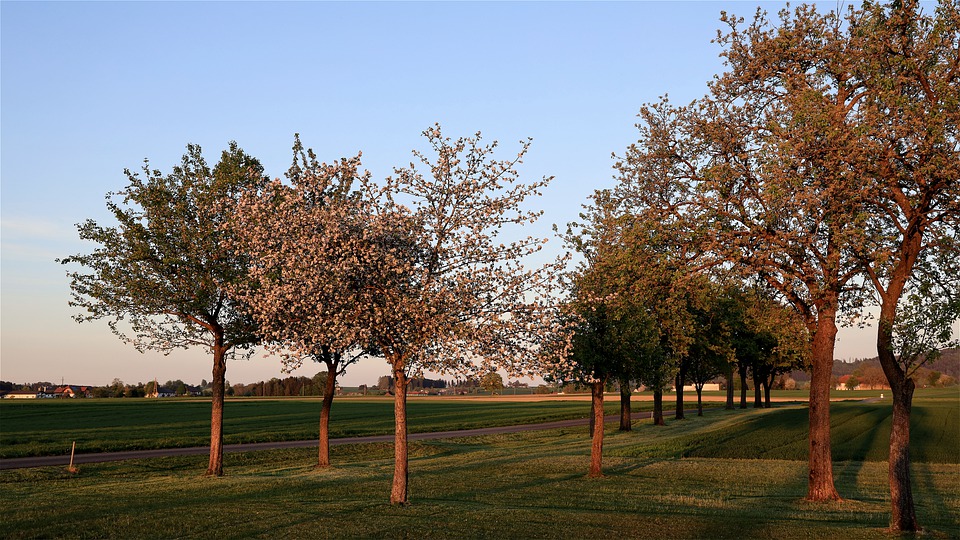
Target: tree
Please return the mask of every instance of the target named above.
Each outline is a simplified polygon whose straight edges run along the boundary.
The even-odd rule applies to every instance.
[[[725,296],[727,290],[712,283],[703,309],[696,311],[695,339],[692,344],[688,358],[688,373],[697,393],[697,406],[698,416],[703,416],[702,391],[707,382],[726,372],[734,354],[731,336],[733,330],[730,326],[729,309],[730,299]]]
[[[323,363],[327,368],[319,425],[318,468],[329,467],[329,425],[337,377],[358,360],[365,344],[359,306],[362,282],[357,277],[373,270],[359,266],[354,255],[361,243],[362,216],[358,193],[350,190],[361,174],[359,156],[328,164],[319,162],[312,149],[305,150],[297,134],[293,146],[293,162],[286,175],[289,185],[276,180],[261,191],[253,191],[243,198],[233,229],[237,248],[251,260],[250,279],[240,284],[234,292],[249,308],[270,348],[283,354],[285,369],[294,369],[307,359]]]
[[[658,206],[661,211],[689,221],[688,229],[700,233],[701,251],[717,265],[729,265],[764,280],[800,312],[812,338],[812,374],[810,387],[808,499],[818,501],[839,499],[833,480],[830,444],[829,391],[838,313],[849,307],[859,270],[853,249],[862,242],[866,215],[862,210],[867,195],[857,165],[863,160],[863,148],[857,144],[859,94],[853,77],[848,76],[852,64],[844,22],[838,13],[819,14],[811,5],[781,11],[778,23],[771,24],[761,10],[746,27],[742,19],[723,14],[729,30],[718,35],[728,70],[710,83],[710,95],[688,107],[672,107],[666,100],[641,109],[641,140],[627,156],[622,167],[634,177],[661,180],[648,188],[652,198],[668,192],[670,200],[683,203]]]
[[[267,181],[261,165],[232,142],[212,171],[205,162],[199,146],[189,144],[180,164],[168,176],[143,164],[143,177],[126,169],[129,184],[124,190],[107,196],[107,206],[118,226],[101,226],[91,219],[77,226],[81,238],[99,245],[92,253],[66,257],[60,262],[81,264],[88,272],[70,272],[73,305],[87,311],[75,317],[80,322],[106,318],[113,333],[142,352],[149,349],[167,352],[177,348],[202,347],[213,354],[213,388],[210,457],[206,475],[223,475],[223,439],[222,422],[226,359],[249,352],[257,340],[255,323],[227,290],[247,277],[247,259],[227,248],[230,232],[225,226],[232,217],[241,193],[258,190]]]
[[[597,294],[604,286],[602,266],[595,258],[592,266],[582,265],[572,280],[573,289],[562,313],[565,321],[559,326],[564,330],[551,339],[552,354],[564,357],[550,376],[555,379],[586,384],[591,388],[590,432],[592,441],[589,477],[601,477],[604,430],[604,391],[609,379],[638,364],[637,357],[645,352],[645,345],[650,342],[651,326],[641,311],[623,302],[613,294],[602,296]]]
[[[860,143],[866,150],[863,168],[869,187],[867,234],[856,252],[880,307],[877,330],[878,357],[894,398],[888,475],[891,495],[891,529],[895,531],[915,531],[920,529],[914,509],[909,470],[910,411],[915,384],[910,376],[928,356],[898,351],[896,333],[914,325],[898,321],[905,296],[924,292],[927,277],[918,278],[911,290],[911,281],[918,272],[934,276],[940,272],[929,264],[941,266],[958,255],[956,234],[960,213],[960,148],[957,144],[960,121],[960,71],[957,67],[960,55],[956,37],[960,34],[960,5],[955,1],[940,2],[932,15],[924,14],[915,0],[907,0],[890,4],[869,3],[851,19],[851,37],[857,40],[857,61],[852,64],[853,74],[862,84],[862,118]],[[936,301],[916,296],[910,305]]]
[[[584,224],[570,223],[566,235],[567,243],[584,256],[585,261],[574,275],[571,288],[579,304],[574,312],[589,313],[602,308],[617,324],[616,347],[623,349],[600,365],[605,376],[632,376],[654,390],[654,425],[664,425],[662,401],[663,391],[673,380],[690,343],[688,302],[695,296],[689,274],[689,254],[677,241],[673,222],[662,220],[629,191],[622,182],[615,190],[599,190],[594,193],[592,204],[585,205]]]
[[[497,143],[481,146],[479,137],[452,139],[443,137],[438,124],[424,132],[433,156],[414,151],[414,155],[429,172],[424,176],[414,164],[399,169],[380,186],[365,183],[364,190],[371,207],[363,232],[364,247],[356,252],[364,267],[377,270],[364,276],[363,291],[366,296],[357,304],[366,308],[368,340],[391,366],[395,404],[395,468],[390,500],[395,504],[408,503],[406,392],[409,378],[424,370],[464,374],[499,367],[512,376],[542,371],[536,353],[540,335],[546,334],[549,308],[555,302],[549,294],[556,264],[526,270],[521,262],[542,248],[544,240],[529,238],[504,243],[499,237],[502,229],[534,221],[541,213],[521,210],[525,198],[537,195],[551,180],[547,178],[526,184],[519,183],[516,168],[530,146],[526,141],[515,159],[500,161],[492,158]]]
[[[504,386],[502,376],[498,373],[494,371],[488,371],[481,379],[481,387],[492,395],[495,394],[502,393]]]

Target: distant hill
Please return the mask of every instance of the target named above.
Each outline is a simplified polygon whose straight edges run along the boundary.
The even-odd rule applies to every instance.
[[[925,368],[933,371],[937,371],[955,378],[960,378],[960,348],[954,348],[952,349],[942,349],[939,357],[935,360],[924,365]],[[879,366],[879,361],[878,356],[866,359],[857,359],[852,361],[834,360],[833,374],[838,376],[852,373],[862,365],[875,365]]]

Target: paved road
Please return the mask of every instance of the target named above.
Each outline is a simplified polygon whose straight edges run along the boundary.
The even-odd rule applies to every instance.
[[[573,427],[588,425],[589,418],[574,419],[534,424],[526,424],[441,432],[411,433],[407,436],[409,440],[424,440],[465,437]],[[85,454],[75,454],[74,465],[79,464],[188,455],[204,455],[209,453],[209,446],[202,447],[176,448]],[[0,470],[49,466],[69,466],[70,455],[0,459]],[[318,440],[308,440],[224,445],[224,451],[228,453],[261,450],[309,447],[318,447]],[[330,439],[330,445],[394,442],[394,434],[386,435],[340,438]],[[633,420],[651,418],[652,412],[636,412],[632,415]],[[605,416],[605,422],[619,422],[619,415]],[[674,412],[664,411],[664,417]]]

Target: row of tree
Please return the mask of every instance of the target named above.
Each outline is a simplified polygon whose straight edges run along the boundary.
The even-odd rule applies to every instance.
[[[770,311],[790,306],[806,334],[811,358],[808,500],[839,500],[832,473],[829,403],[837,326],[844,316],[857,317],[868,303],[879,307],[877,342],[879,361],[894,398],[889,471],[893,530],[917,530],[910,480],[909,419],[917,369],[951,339],[950,325],[960,315],[957,225],[960,218],[960,40],[960,4],[952,0],[939,3],[934,14],[924,14],[917,1],[865,4],[825,15],[811,5],[782,10],[774,23],[760,10],[751,22],[724,14],[727,31],[717,33],[727,70],[710,82],[708,95],[683,107],[664,99],[640,109],[639,140],[617,159],[618,186],[595,194],[584,215],[584,224],[569,231],[568,239],[586,260],[569,279],[571,324],[576,330],[568,351],[596,382],[612,374],[599,359],[635,355],[650,363],[639,379],[657,389],[683,370],[683,356],[728,354],[722,322],[702,293],[734,282],[763,284],[761,298]],[[749,347],[777,349],[755,335]],[[698,340],[699,329],[713,327],[710,340]]]
[[[259,162],[232,143],[214,168],[207,165],[198,146],[189,145],[180,165],[167,175],[145,164],[141,173],[126,172],[130,185],[107,199],[118,226],[102,226],[91,220],[78,226],[81,237],[98,246],[93,253],[63,258],[84,268],[70,273],[74,305],[85,310],[77,320],[107,319],[112,331],[141,350],[201,346],[213,353],[211,448],[207,475],[222,475],[222,421],[227,357],[251,355],[255,344],[277,353],[291,369],[311,359],[327,366],[320,420],[319,467],[329,466],[328,426],[337,376],[364,354],[381,356],[389,363],[395,406],[395,472],[390,501],[407,503],[407,449],[406,394],[411,381],[424,370],[474,378],[499,367],[514,376],[540,373],[536,344],[552,323],[550,290],[558,263],[525,269],[521,261],[540,250],[545,240],[533,238],[506,241],[499,235],[511,226],[534,222],[540,213],[521,209],[523,201],[546,186],[550,178],[522,184],[515,169],[529,148],[528,140],[513,159],[494,159],[497,143],[482,145],[480,136],[449,139],[435,126],[423,132],[431,151],[414,153],[425,173],[412,163],[377,184],[361,168],[360,155],[325,164],[295,138],[292,164],[284,180],[269,181]]]
[[[328,367],[321,422],[319,466],[328,466],[327,427],[336,378],[363,353],[381,356],[391,365],[396,421],[393,503],[407,503],[406,394],[411,378],[425,370],[477,377],[498,367],[511,375],[551,373],[586,378],[601,388],[606,377],[626,377],[660,390],[676,382],[701,380],[718,366],[751,372],[763,388],[781,366],[809,356],[811,362],[809,500],[836,500],[830,453],[829,396],[838,317],[874,302],[879,307],[878,354],[894,398],[890,475],[894,530],[916,530],[909,478],[909,414],[916,369],[928,358],[932,342],[950,340],[948,321],[956,319],[960,158],[957,144],[960,10],[953,0],[924,15],[914,0],[820,14],[812,5],[782,11],[776,23],[759,11],[751,23],[724,14],[727,30],[718,34],[727,70],[710,83],[707,97],[677,108],[665,99],[640,109],[639,140],[617,159],[618,186],[595,194],[580,225],[571,226],[565,237],[585,263],[560,277],[565,260],[526,269],[521,262],[541,249],[543,239],[503,240],[505,229],[535,221],[540,213],[522,210],[523,201],[540,193],[550,179],[521,183],[516,168],[530,146],[527,141],[514,159],[494,160],[495,143],[483,146],[479,137],[449,139],[435,126],[423,132],[430,149],[377,184],[361,168],[360,155],[324,164],[296,138],[286,181],[269,181],[259,163],[232,143],[212,169],[194,145],[169,175],[143,166],[143,176],[127,171],[129,186],[107,200],[118,226],[104,227],[91,220],[79,225],[80,237],[97,245],[96,251],[63,259],[86,269],[70,273],[74,305],[86,310],[79,320],[107,319],[113,331],[139,348],[207,347],[213,354],[210,474],[222,475],[222,415],[226,360],[262,344],[294,366],[311,359]],[[564,284],[569,295],[560,307],[553,289]]]

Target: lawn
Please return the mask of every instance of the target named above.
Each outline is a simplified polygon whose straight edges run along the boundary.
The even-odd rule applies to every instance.
[[[610,538],[886,538],[889,504],[885,462],[870,459],[883,436],[884,422],[872,403],[834,406],[835,431],[846,425],[854,439],[871,442],[850,444],[846,460],[835,462],[836,481],[843,503],[806,503],[806,459],[774,459],[769,439],[789,442],[803,426],[768,433],[764,430],[802,418],[803,407],[787,406],[770,410],[717,410],[660,427],[638,421],[633,432],[621,433],[609,425],[605,445],[605,479],[586,479],[590,443],[583,428],[412,443],[411,448],[411,506],[393,508],[387,503],[392,470],[391,444],[345,445],[332,448],[333,469],[314,471],[315,449],[300,449],[231,454],[226,457],[227,477],[201,478],[207,458],[198,456],[84,465],[76,476],[54,467],[0,472],[0,536],[15,538],[48,537],[95,537],[138,538],[164,536],[195,538],[299,537],[333,538],[384,537]],[[960,469],[956,453],[958,436],[957,397],[957,393],[919,395],[914,409],[913,474],[918,515],[928,538],[960,538]]]

